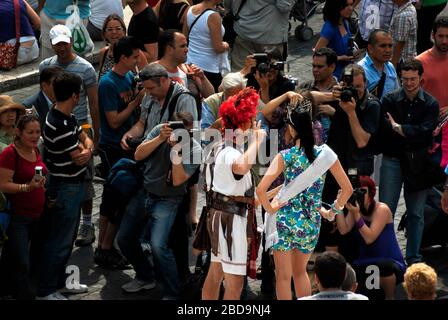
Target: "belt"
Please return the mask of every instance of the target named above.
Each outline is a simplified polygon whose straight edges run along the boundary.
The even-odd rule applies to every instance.
[[[209,191],[211,192],[210,199],[210,206],[217,210],[223,211],[241,216],[245,215],[248,204],[253,204],[253,199],[241,196],[228,196],[221,194],[217,192]]]

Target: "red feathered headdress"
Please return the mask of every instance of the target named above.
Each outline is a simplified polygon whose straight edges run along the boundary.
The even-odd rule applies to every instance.
[[[256,109],[259,102],[259,96],[256,91],[252,88],[245,88],[235,95],[226,100],[220,107],[219,111],[219,115],[222,119],[223,129],[235,129],[240,128],[243,124],[248,122],[255,116],[257,111]]]

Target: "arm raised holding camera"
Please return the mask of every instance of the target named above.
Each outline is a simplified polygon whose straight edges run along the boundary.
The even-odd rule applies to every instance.
[[[147,139],[137,147],[134,156],[136,161],[139,161],[145,159],[155,151],[160,145],[168,140],[174,130],[167,125],[169,124],[163,124],[160,126],[156,126],[149,134]]]

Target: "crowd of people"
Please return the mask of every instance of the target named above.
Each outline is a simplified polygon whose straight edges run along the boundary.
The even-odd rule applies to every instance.
[[[202,300],[237,300],[243,297],[248,278],[260,275],[262,297],[283,300],[335,300],[395,299],[397,285],[403,284],[410,299],[435,299],[435,272],[420,255],[426,199],[430,188],[439,188],[443,194],[439,210],[448,212],[448,184],[444,184],[443,169],[448,165],[447,96],[443,83],[448,63],[448,17],[439,15],[447,0],[327,0],[323,6],[324,25],[312,53],[312,81],[296,81],[286,73],[289,12],[297,1],[243,0],[239,1],[135,0],[111,1],[77,0],[81,19],[94,41],[104,40],[97,69],[74,51],[74,33],[65,25],[73,0],[42,1],[8,0],[1,2],[0,42],[15,42],[15,6],[20,5],[20,47],[18,65],[37,60],[40,45],[39,91],[19,104],[7,95],[0,95],[0,183],[2,214],[9,216],[7,228],[1,233],[3,248],[0,252],[0,295],[17,299],[66,300],[65,294],[88,293],[88,287],[80,282],[66,286],[66,266],[74,246],[95,246],[93,261],[99,266],[112,269],[134,268],[135,279],[121,285],[124,292],[133,293],[163,285],[163,299],[181,299],[184,287],[191,279],[189,238],[194,236],[193,248],[198,256]],[[407,239],[404,257],[396,238],[394,218],[402,188],[407,212]],[[95,174],[104,179],[97,234],[92,219]],[[373,265],[378,269],[379,295],[364,284]],[[204,189],[206,203],[199,218],[197,214],[199,187]],[[127,26],[123,19],[123,9],[128,4],[133,14]],[[260,236],[256,221],[257,211],[263,217],[264,235]],[[360,18],[353,31],[352,12],[357,5]],[[318,293],[313,291],[309,271],[313,269]],[[258,271],[256,261],[259,250],[262,256]],[[94,166],[94,156],[101,158],[101,165]],[[227,21],[233,19],[232,31]]]

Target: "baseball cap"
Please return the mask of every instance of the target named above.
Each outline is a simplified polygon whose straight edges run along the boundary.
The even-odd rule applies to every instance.
[[[58,24],[51,28],[49,34],[51,41],[52,45],[55,45],[60,42],[70,43],[72,35],[70,29],[64,25]]]

